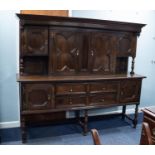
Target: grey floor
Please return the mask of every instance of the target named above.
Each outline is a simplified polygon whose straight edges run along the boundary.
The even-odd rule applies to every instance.
[[[29,129],[28,134],[28,140],[27,145],[92,145],[93,143],[92,138],[90,132],[89,132],[87,136],[83,136],[81,133],[81,129],[77,124],[73,123],[69,124],[65,124],[55,125],[43,127],[34,127]],[[118,117],[117,118],[113,118],[102,120],[95,121],[91,121],[89,124],[89,129],[96,128],[98,131],[103,145],[138,145],[140,140],[141,128],[141,122],[140,120],[138,125],[136,129],[134,128],[128,123],[122,120]],[[19,129],[15,129],[14,131],[3,131],[3,136],[6,135],[8,136],[8,139],[2,138],[2,144],[5,145],[18,145],[22,144]],[[11,136],[14,136],[18,139],[12,139],[11,141]]]
[[[99,132],[102,144],[105,145],[138,145],[139,143],[140,137],[141,125],[138,125],[136,129],[131,128],[130,126],[113,128],[104,130],[99,130]],[[87,136],[83,136],[83,135],[79,133],[76,133],[74,134],[59,136],[44,138],[32,139],[28,140],[27,144],[30,145],[92,145],[93,143],[92,138],[90,132]],[[7,142],[1,143],[4,145],[18,145],[22,144],[21,141],[10,141],[12,142]]]

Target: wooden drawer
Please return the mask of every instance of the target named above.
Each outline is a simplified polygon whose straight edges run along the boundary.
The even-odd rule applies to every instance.
[[[85,106],[86,102],[86,97],[82,96],[68,96],[64,97],[56,97],[56,108],[60,108],[67,107],[65,108],[70,107],[76,107]]]
[[[117,100],[117,93],[105,93],[101,94],[97,94],[99,95],[95,94],[90,96],[89,101],[91,105],[97,105],[95,104],[100,105],[114,104],[118,103]]]
[[[62,84],[56,85],[56,93],[57,95],[62,94],[62,95],[65,94],[63,95],[68,94],[74,93],[72,94],[77,93],[86,93],[86,85],[84,84],[72,84],[68,83],[70,84],[66,83],[68,84]]]
[[[102,83],[94,83],[90,84],[90,92],[116,92],[118,88],[118,83],[116,82],[106,82],[108,83],[104,82]]]

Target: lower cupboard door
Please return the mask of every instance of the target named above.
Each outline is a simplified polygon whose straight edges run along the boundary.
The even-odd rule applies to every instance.
[[[24,110],[46,110],[52,107],[51,89],[51,85],[45,84],[27,84],[25,85],[24,86],[23,107]]]

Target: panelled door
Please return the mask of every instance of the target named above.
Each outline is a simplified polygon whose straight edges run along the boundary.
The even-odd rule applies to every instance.
[[[107,32],[93,32],[92,31],[91,36],[89,39],[89,45],[88,62],[88,67],[90,72],[98,73],[102,73],[107,74],[114,73],[115,71],[116,56],[115,51],[113,48],[113,43],[114,45],[115,38],[113,38],[113,35]]]
[[[82,55],[84,52],[84,45],[85,41],[84,40],[83,33],[78,31],[75,30],[77,29],[72,29],[68,28],[64,29],[61,30],[60,28],[54,29],[51,28],[50,31],[50,58],[49,71],[50,75],[51,73],[62,74],[60,73],[67,74],[71,74],[78,73],[82,68],[83,57]]]
[[[44,55],[48,55],[48,29],[47,27],[33,26],[29,26],[25,27],[25,28],[21,30],[21,38],[22,44],[21,49],[23,57],[24,56],[27,55],[25,56],[37,55],[35,56],[39,55],[44,56]]]
[[[47,110],[54,107],[54,103],[52,94],[53,94],[52,90],[53,86],[49,84],[25,84],[22,86],[23,92],[23,109],[26,110],[45,110],[45,109]]]

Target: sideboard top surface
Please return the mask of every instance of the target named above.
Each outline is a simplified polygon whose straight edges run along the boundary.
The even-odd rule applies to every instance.
[[[123,74],[115,75],[117,74],[111,75],[84,75],[68,76],[55,76],[57,75],[49,76],[41,76],[37,75],[27,76],[17,74],[17,81],[20,82],[46,82],[44,81],[49,82],[59,82],[63,81],[65,82],[70,81],[68,82],[75,81],[87,81],[104,80],[115,80],[131,78],[133,79],[138,78],[138,79],[140,78],[141,79],[146,77],[144,76],[143,76],[135,74],[134,75],[128,74]]]

